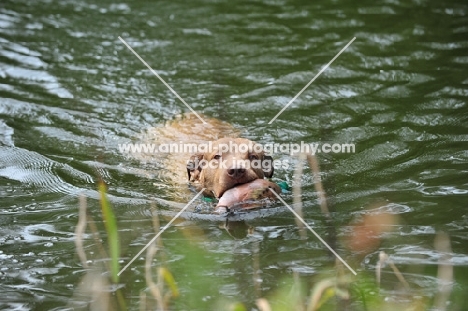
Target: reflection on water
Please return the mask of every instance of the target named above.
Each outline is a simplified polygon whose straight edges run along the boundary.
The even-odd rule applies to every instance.
[[[0,224],[0,308],[39,309],[65,306],[83,272],[74,253],[73,234],[77,219],[77,194],[84,193],[89,199],[91,217],[100,217],[95,182],[97,175],[105,181],[119,221],[125,258],[132,256],[152,238],[150,202],[156,201],[163,215],[169,218],[184,205],[179,191],[158,175],[159,163],[140,161],[120,155],[117,144],[136,141],[142,131],[164,123],[187,109],[118,39],[120,35],[197,111],[233,124],[246,137],[259,142],[355,142],[356,154],[319,155],[325,188],[331,203],[339,240],[349,232],[349,224],[372,211],[365,209],[377,201],[385,202],[379,211],[399,215],[401,221],[379,246],[405,271],[408,281],[429,294],[435,287],[435,266],[439,256],[432,246],[436,231],[446,231],[452,240],[451,262],[455,267],[456,292],[468,289],[466,274],[468,220],[464,211],[468,193],[466,140],[468,136],[467,103],[467,4],[460,2],[364,3],[360,4],[263,1],[234,6],[227,2],[194,1],[183,4],[142,2],[121,3],[70,1],[35,2],[17,1],[5,3],[0,9]],[[315,275],[331,263],[322,245],[311,236],[305,241],[300,240],[291,214],[280,205],[271,211],[248,215],[247,224],[255,228],[253,235],[261,244],[262,292],[274,291],[278,279],[297,270],[302,276]],[[250,270],[238,262],[250,262],[252,235],[231,235],[201,215],[186,214],[185,220],[165,233],[165,246],[173,256],[174,274],[183,270],[183,256],[178,257],[179,229],[194,227],[204,230],[206,257],[223,261],[202,271],[214,285],[221,274],[226,280],[221,289],[223,295],[251,304],[256,295],[239,285],[252,279]],[[319,209],[311,175],[301,178],[306,221],[324,235],[328,232]],[[354,35],[356,40],[271,126],[267,124]],[[375,250],[355,265],[362,273],[374,270],[379,250]],[[129,280],[136,291],[145,288],[138,264]],[[293,181],[293,169],[278,169],[274,181]],[[216,286],[207,286],[205,296],[220,294]],[[284,153],[274,157],[296,162]],[[346,256],[346,249],[338,244],[338,252]],[[184,284],[182,290],[188,292],[191,286]]]

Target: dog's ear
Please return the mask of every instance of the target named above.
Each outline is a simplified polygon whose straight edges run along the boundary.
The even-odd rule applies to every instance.
[[[204,156],[203,154],[193,154],[187,162],[187,167],[186,165],[187,170],[188,178],[189,181],[193,181],[198,180],[199,176],[200,173],[202,169],[201,162],[203,160]]]
[[[270,178],[273,176],[274,170],[273,163],[273,159],[271,156],[265,155],[263,157],[262,163],[262,167],[264,174],[265,177]]]

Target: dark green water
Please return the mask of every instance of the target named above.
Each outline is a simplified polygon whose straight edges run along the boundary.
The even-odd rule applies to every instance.
[[[462,1],[367,1],[354,4],[346,1],[186,1],[112,3],[107,1],[13,1],[1,2],[0,8],[0,309],[33,310],[61,309],[68,304],[85,272],[75,254],[74,232],[78,217],[78,193],[87,194],[90,213],[95,220],[101,218],[95,179],[100,175],[108,185],[121,236],[123,265],[153,237],[150,204],[154,197],[177,202],[177,194],[150,173],[155,164],[138,162],[119,153],[118,144],[133,141],[142,130],[160,124],[188,110],[117,38],[125,39],[196,111],[227,121],[244,131],[246,137],[262,142],[355,142],[356,154],[319,155],[325,186],[332,208],[339,241],[349,234],[350,223],[367,213],[367,208],[376,202],[386,202],[381,209],[401,217],[393,232],[386,235],[380,247],[360,259],[338,242],[335,249],[358,271],[358,279],[373,279],[379,250],[387,252],[402,271],[411,287],[429,300],[437,293],[437,267],[439,256],[432,245],[437,231],[445,231],[451,238],[454,285],[447,309],[465,310],[468,287],[468,28],[468,5]],[[184,220],[162,234],[169,266],[182,293],[174,303],[175,310],[214,310],[221,299],[241,302],[254,309],[253,259],[254,245],[258,241],[261,277],[260,296],[269,296],[296,272],[307,282],[334,267],[323,245],[312,235],[301,241],[292,215],[286,210],[273,216],[249,220],[246,225],[255,227],[254,234],[233,239],[214,221]],[[302,180],[305,220],[325,237],[328,231],[319,207],[309,170]],[[146,289],[143,260],[137,260],[120,281],[131,310],[138,310],[139,293]],[[356,40],[272,125],[267,124],[354,36]],[[191,260],[184,230],[198,230],[204,233],[194,248],[203,249],[202,266]],[[385,269],[387,299],[397,299],[392,290],[397,282],[390,269]],[[276,171],[276,180],[293,180],[293,168]],[[90,252],[96,248],[90,235],[84,243]],[[287,154],[275,156],[295,162]],[[356,302],[352,307],[358,310],[363,306]]]

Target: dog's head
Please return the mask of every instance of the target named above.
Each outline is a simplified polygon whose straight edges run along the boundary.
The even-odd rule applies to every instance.
[[[273,159],[269,156],[265,155],[260,145],[255,143],[250,140],[241,138],[223,138],[211,143],[212,147],[210,152],[193,154],[187,164],[187,169],[189,181],[195,182],[199,182],[201,186],[211,192],[218,198],[222,196],[225,191],[232,188],[237,185],[247,183],[256,179],[273,176]]]

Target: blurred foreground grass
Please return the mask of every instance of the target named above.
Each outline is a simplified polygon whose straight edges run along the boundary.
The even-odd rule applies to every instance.
[[[213,259],[207,259],[202,248],[197,243],[196,235],[185,234],[186,239],[179,242],[190,265],[174,274],[170,272],[161,236],[147,248],[144,270],[146,286],[139,293],[139,304],[135,307],[135,300],[126,291],[126,284],[119,279],[119,272],[121,259],[117,220],[107,199],[105,185],[99,182],[100,201],[105,238],[101,239],[98,229],[86,211],[86,198],[80,198],[80,215],[76,230],[76,244],[77,252],[84,270],[82,279],[67,307],[74,310],[206,310],[206,304],[200,300],[198,295],[208,288],[205,280],[199,271],[204,271],[203,267],[211,267],[217,264]],[[451,247],[448,235],[439,232],[435,239],[435,248],[440,254],[437,277],[437,288],[431,291],[436,293],[433,298],[424,292],[415,284],[409,284],[389,256],[381,251],[375,271],[359,271],[357,276],[352,275],[338,260],[335,265],[307,279],[296,273],[292,273],[276,283],[280,285],[267,293],[262,293],[257,275],[260,265],[259,249],[257,244],[251,264],[254,268],[250,286],[255,289],[256,300],[253,304],[243,301],[234,301],[217,293],[211,293],[216,297],[209,310],[225,310],[242,311],[246,310],[275,311],[298,310],[302,311],[325,310],[397,310],[405,311],[416,310],[462,310],[449,303],[453,285],[453,267],[450,262]],[[341,241],[352,254],[358,254],[357,258],[361,258],[378,248],[383,235],[394,227],[400,221],[396,216],[384,213],[370,213],[351,225],[351,232],[347,239]],[[93,238],[93,248],[100,257],[88,260],[84,245],[86,233],[88,226]],[[383,274],[388,278],[390,270],[396,277],[398,284],[390,289],[382,290],[381,286]],[[179,276],[192,286],[193,292],[181,292],[177,284]],[[160,220],[156,209],[153,214],[153,225],[155,233],[160,232]],[[303,237],[308,232],[303,231]]]

